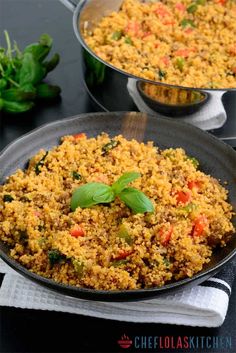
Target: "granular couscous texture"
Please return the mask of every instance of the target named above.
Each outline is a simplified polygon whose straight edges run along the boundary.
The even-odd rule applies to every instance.
[[[233,210],[227,199],[227,191],[217,180],[199,170],[197,160],[187,155],[182,148],[161,150],[154,146],[152,142],[140,143],[135,140],[128,140],[120,135],[111,139],[106,133],[88,139],[84,133],[76,135],[63,137],[61,144],[49,151],[41,150],[31,159],[27,170],[17,170],[0,188],[0,239],[10,246],[10,255],[28,269],[40,275],[56,281],[74,286],[106,290],[136,289],[162,286],[167,283],[189,277],[199,272],[210,259],[215,246],[225,246],[234,231],[232,222]],[[89,208],[78,208],[72,213],[70,206],[73,191],[82,185],[92,182],[100,182],[111,186],[122,174],[133,171],[139,172],[141,176],[131,183],[132,187],[142,191],[151,201],[154,207],[154,212],[134,214],[118,197],[111,203],[95,205]],[[104,145],[113,147],[104,154]]]
[[[234,0],[176,0],[154,1],[124,0],[120,10],[103,18],[91,32],[86,27],[83,34],[86,43],[100,58],[119,69],[136,76],[150,80],[176,85],[199,88],[236,88],[236,4]]]

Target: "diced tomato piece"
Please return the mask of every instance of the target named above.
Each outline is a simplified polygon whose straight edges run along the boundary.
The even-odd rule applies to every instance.
[[[183,49],[180,49],[174,52],[174,55],[177,56],[183,57],[185,58],[189,56],[191,52],[191,50],[187,48]]]
[[[189,27],[187,29],[186,28],[184,32],[187,34],[190,34],[194,31],[193,28]]]
[[[72,136],[76,139],[86,138],[86,134],[84,133],[79,133]]]
[[[162,17],[169,16],[170,16],[170,12],[161,4],[158,4],[158,7],[154,10],[154,14],[155,13],[162,18]]]
[[[153,34],[152,33],[151,31],[147,31],[149,32],[144,32],[142,36],[143,39]]]
[[[82,227],[78,225],[77,225],[73,228],[72,228],[70,232],[71,236],[76,237],[74,238],[82,237],[86,234],[85,233]]]
[[[234,55],[232,56],[236,55],[236,44],[235,44],[231,46],[230,46],[228,50],[229,54]]]
[[[120,253],[115,259],[116,260],[121,260],[125,259],[134,252],[132,251],[125,251],[125,250],[121,252]]]
[[[165,25],[175,25],[176,22],[174,20],[168,19],[170,20],[164,20],[162,23]]]
[[[158,48],[160,45],[160,43],[156,42],[154,45],[155,48]]]
[[[190,192],[179,191],[176,193],[177,197],[176,196],[177,203],[188,204],[186,203],[190,202],[191,198],[191,196]]]
[[[170,62],[170,60],[169,56],[165,56],[161,58],[161,61],[166,65],[164,66],[169,66]]]
[[[232,72],[236,74],[236,67],[233,67],[232,70]]]
[[[130,22],[132,21],[128,22],[128,23],[125,29],[125,32],[128,33],[135,35],[139,35],[138,34],[140,30],[140,26],[138,22]]]
[[[159,231],[160,239],[161,244],[165,246],[168,244],[171,238],[173,231],[173,227],[174,226],[170,225],[169,229],[167,229],[163,226]]]
[[[176,3],[175,8],[180,11],[183,12],[186,10],[186,7],[183,3],[179,2],[180,3]]]
[[[188,187],[191,191],[193,188],[200,189],[202,184],[200,181],[194,180],[193,181],[189,181],[188,183]]]
[[[223,5],[225,5],[227,1],[228,0],[216,0],[216,3]]]
[[[201,236],[204,232],[206,228],[208,225],[208,220],[206,216],[202,215],[198,217],[194,222],[191,235],[194,237],[195,236]]]

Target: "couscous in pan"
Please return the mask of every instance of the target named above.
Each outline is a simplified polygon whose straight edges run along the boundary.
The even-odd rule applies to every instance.
[[[84,48],[85,80],[90,89],[94,87],[110,81],[118,85],[128,77],[132,77],[137,79],[156,84],[195,89],[220,90],[236,89],[236,44],[235,40],[236,32],[236,5],[234,0],[181,0],[150,1],[130,0],[104,1],[100,0],[83,0],[75,7],[70,0],[59,0],[73,11],[73,23],[75,34]]]
[[[19,139],[4,150],[0,157],[1,182],[0,191],[0,256],[11,266],[22,274],[41,284],[71,296],[97,300],[134,300],[153,297],[162,293],[196,285],[215,273],[235,255],[236,247],[234,210],[236,205],[235,174],[236,153],[230,147],[206,133],[194,127],[168,119],[159,119],[139,113],[98,113],[83,115],[46,125]]]

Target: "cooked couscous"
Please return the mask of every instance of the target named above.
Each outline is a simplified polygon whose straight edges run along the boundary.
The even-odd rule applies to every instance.
[[[201,270],[210,259],[215,246],[224,246],[235,230],[231,221],[233,213],[232,207],[227,201],[227,191],[216,179],[203,173],[198,166],[198,161],[192,156],[188,156],[182,148],[161,150],[154,146],[152,142],[143,143],[126,139],[120,135],[111,139],[106,133],[93,138],[88,138],[82,133],[72,136],[64,136],[61,144],[49,151],[41,150],[31,159],[26,170],[18,170],[6,180],[5,184],[0,187],[0,239],[10,246],[10,255],[31,271],[59,282],[80,287],[107,290],[136,289],[162,286],[167,283],[192,276]],[[90,192],[84,192],[89,186]],[[90,189],[95,185],[95,191]],[[102,192],[97,192],[101,186]]]
[[[133,75],[150,80],[187,87],[206,88],[236,88],[236,4],[234,0],[174,0],[152,1],[124,0],[121,9],[103,18],[91,32],[85,26],[84,35],[85,42],[100,58],[116,67]]]

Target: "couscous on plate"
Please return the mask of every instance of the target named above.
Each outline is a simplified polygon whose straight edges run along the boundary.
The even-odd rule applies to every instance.
[[[95,138],[88,138],[84,133],[64,137],[61,144],[49,151],[41,150],[29,161],[29,166],[24,170],[18,170],[6,180],[5,184],[0,187],[0,239],[10,246],[10,255],[31,271],[59,282],[74,286],[106,290],[138,289],[162,286],[167,283],[192,276],[202,270],[203,266],[210,261],[215,246],[225,246],[235,229],[232,223],[233,210],[227,199],[227,191],[214,177],[202,173],[194,156],[188,156],[182,148],[161,150],[154,146],[153,142],[141,143],[134,140],[127,140],[121,134],[111,139],[105,132]]]

